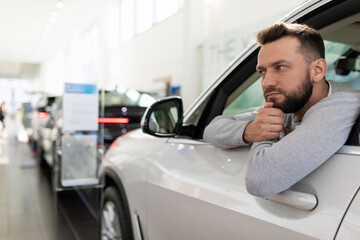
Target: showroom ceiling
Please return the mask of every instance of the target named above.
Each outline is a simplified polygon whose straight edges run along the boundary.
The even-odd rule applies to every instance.
[[[39,72],[40,64],[51,57],[59,50],[64,48],[99,14],[105,1],[103,0],[61,0],[62,6],[58,4],[59,0],[1,0],[0,5],[0,31],[3,33],[0,39],[0,78],[27,78]]]

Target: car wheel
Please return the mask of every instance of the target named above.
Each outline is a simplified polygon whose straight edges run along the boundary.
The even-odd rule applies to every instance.
[[[101,218],[101,240],[129,240],[133,239],[132,236],[130,220],[126,214],[124,206],[120,200],[119,193],[115,187],[108,187],[105,189],[102,207]]]

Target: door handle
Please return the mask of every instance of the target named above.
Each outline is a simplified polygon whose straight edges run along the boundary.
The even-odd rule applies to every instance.
[[[280,193],[276,195],[266,198],[265,199],[285,205],[299,209],[308,211],[313,210],[317,205],[317,201],[318,203],[316,196],[313,194],[306,193],[295,191],[290,190],[286,190],[286,191]]]

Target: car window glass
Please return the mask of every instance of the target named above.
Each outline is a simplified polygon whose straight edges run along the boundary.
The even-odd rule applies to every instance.
[[[246,111],[252,110],[259,107],[263,106],[265,102],[262,92],[261,87],[261,78],[259,78],[253,83],[245,90],[233,101],[224,109],[223,114],[224,115],[232,115],[240,113]]]
[[[352,60],[356,59],[360,62],[359,52],[351,48],[348,45],[341,43],[325,41],[325,54],[328,65],[328,70],[326,75],[326,79],[332,80],[343,84],[349,87],[356,89],[360,89],[360,74],[359,70],[355,71],[356,70],[351,69],[351,66],[344,66],[340,69],[338,65],[339,59],[346,60],[349,64]]]
[[[105,103],[105,107],[120,106],[134,106],[147,107],[151,105],[155,100],[153,97],[148,94],[140,92],[136,90],[132,89],[127,89],[129,90],[119,91],[105,91],[104,98]]]

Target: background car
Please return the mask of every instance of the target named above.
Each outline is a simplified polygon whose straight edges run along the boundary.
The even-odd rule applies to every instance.
[[[202,137],[204,129],[216,115],[229,115],[249,111],[264,104],[259,75],[255,72],[259,47],[254,43],[247,48],[194,103],[183,115],[181,98],[170,98],[158,101],[152,105],[144,116],[142,128],[144,132],[137,130],[118,138],[108,150],[102,163],[100,175],[105,181],[103,196],[101,226],[103,239],[116,239],[121,236],[125,239],[165,240],[170,239],[350,239],[360,239],[360,192],[360,174],[359,122],[354,126],[348,142],[323,165],[286,191],[267,199],[256,197],[248,193],[245,186],[245,174],[248,161],[249,148],[245,147],[227,150],[218,148],[203,141]],[[354,88],[360,89],[360,72],[354,63],[359,61],[360,41],[360,1],[355,0],[333,1],[315,1],[308,1],[285,17],[283,21],[304,23],[319,29],[325,40],[326,54],[329,67],[326,78],[343,83]]]
[[[97,134],[98,136],[98,145],[104,145],[106,150],[116,138],[130,131],[140,127],[141,118],[147,107],[152,104],[155,100],[150,94],[129,88],[120,87],[116,87],[104,89],[104,94],[102,98],[102,90],[99,91],[99,116],[98,120],[99,126]],[[40,161],[45,162],[50,166],[54,165],[55,149],[61,146],[61,141],[63,120],[62,97],[57,97],[53,99],[51,106],[48,107],[47,121],[42,124],[38,131],[37,144],[38,145],[37,149]],[[102,108],[102,102],[104,102],[104,106]]]
[[[51,106],[54,102],[57,96],[42,95],[37,102],[31,115],[31,123],[26,125],[31,125],[31,129],[27,131],[29,137],[29,141],[33,155],[36,155],[38,150],[38,145],[40,138],[41,133],[39,132],[49,123],[50,119],[50,112]]]
[[[116,86],[112,89],[108,88],[104,90],[104,112],[103,117],[99,117],[98,121],[100,124],[104,124],[104,144],[107,149],[113,141],[118,137],[130,131],[135,129],[140,128],[141,119],[147,107],[151,105],[156,99],[149,94],[134,89]]]

